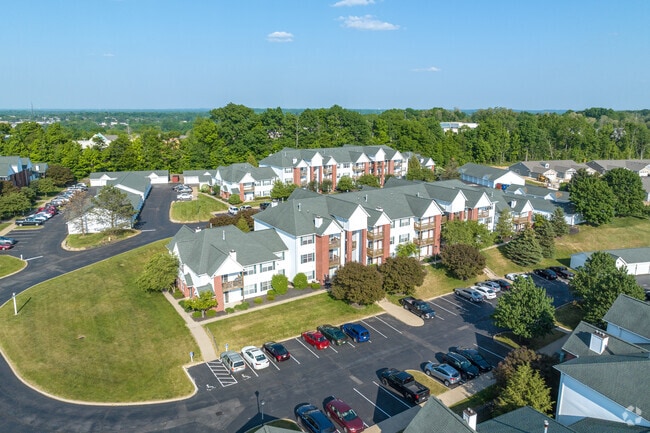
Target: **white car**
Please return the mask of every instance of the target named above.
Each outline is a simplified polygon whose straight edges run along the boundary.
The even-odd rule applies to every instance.
[[[506,278],[512,281],[515,281],[517,277],[528,278],[529,278],[529,275],[525,273],[510,273],[505,275]]]
[[[496,293],[500,292],[501,290],[501,286],[497,283],[493,281],[485,281],[477,282],[476,285],[479,286],[487,287],[491,289]]]
[[[475,290],[481,294],[485,299],[495,299],[497,296],[493,289],[489,288],[485,286],[472,286],[470,288]]]
[[[177,200],[181,201],[192,200],[193,197],[191,193],[182,193],[177,195]]]
[[[47,221],[50,218],[40,213],[36,213],[38,214],[33,214],[28,216],[29,218],[43,222]]]
[[[254,346],[246,346],[242,348],[242,355],[252,368],[256,370],[267,368],[270,364],[269,360],[265,354],[258,348]]]

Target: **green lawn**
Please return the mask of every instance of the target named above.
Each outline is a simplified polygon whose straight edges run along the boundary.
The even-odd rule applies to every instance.
[[[228,209],[228,205],[221,201],[207,194],[199,193],[195,199],[191,201],[177,201],[172,203],[171,210],[171,216],[172,220],[185,223],[206,222],[213,216],[215,212],[223,212]]]
[[[363,308],[358,309],[333,299],[327,293],[317,295],[263,309],[253,310],[247,313],[211,323],[205,325],[215,337],[219,350],[224,350],[224,344],[228,344],[230,350],[238,350],[247,345],[261,345],[265,342],[271,340],[281,341],[297,336],[305,330],[314,329],[319,325],[329,323],[336,325],[377,314],[384,310],[374,304]]]
[[[138,233],[136,230],[121,230],[109,234],[107,233],[94,233],[82,235],[83,234],[68,235],[66,239],[66,243],[68,247],[76,249],[85,249],[98,247],[134,236]]]
[[[582,309],[577,302],[574,302],[557,308],[555,314],[556,324],[565,328],[573,330],[579,323],[583,319],[584,314]]]
[[[0,255],[0,278],[13,273],[24,268],[28,263],[12,256],[4,255]]]
[[[134,284],[140,270],[152,253],[163,250],[166,241],[160,241],[43,283],[17,296],[19,315],[14,315],[13,305],[9,302],[0,309],[0,346],[25,380],[52,394],[70,399],[99,402],[131,402],[172,398],[190,394],[194,388],[181,367],[189,361],[188,352],[200,353],[184,322],[161,294],[147,294],[137,289]]]

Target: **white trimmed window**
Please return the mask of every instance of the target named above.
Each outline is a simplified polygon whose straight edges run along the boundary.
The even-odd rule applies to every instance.
[[[262,263],[260,266],[260,272],[267,272],[272,271],[275,269],[274,262],[269,262],[265,263]]]
[[[315,240],[315,236],[313,235],[309,235],[307,236],[302,236],[301,239],[301,245],[305,245],[314,244]]]
[[[246,285],[244,288],[244,295],[253,295],[257,293],[257,284],[253,284],[251,285]]]
[[[410,235],[408,234],[403,234],[399,236],[399,242],[400,244],[409,242]]]
[[[305,254],[301,255],[301,264],[312,262],[316,261],[315,260],[315,254],[313,253],[307,253],[309,254]]]
[[[271,281],[265,281],[260,283],[260,290],[261,292],[265,292],[271,289],[272,288],[271,283]]]
[[[254,264],[253,266],[249,266],[244,268],[244,275],[252,275],[256,274],[256,267]]]

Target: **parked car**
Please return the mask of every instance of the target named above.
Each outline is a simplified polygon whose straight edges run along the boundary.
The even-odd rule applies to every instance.
[[[317,330],[332,344],[339,346],[345,344],[348,340],[348,336],[338,328],[332,325],[327,324],[325,325],[317,326]]]
[[[461,380],[460,373],[450,365],[445,363],[440,364],[429,361],[425,366],[424,370],[426,374],[439,380],[444,383],[444,385],[448,387],[455,384],[459,383]]]
[[[12,248],[13,248],[14,245],[9,243],[0,243],[0,250],[8,250]]]
[[[17,243],[17,242],[18,241],[13,238],[2,236],[0,236],[0,244],[8,244],[13,245]]]
[[[333,396],[329,396],[325,400],[324,410],[327,415],[337,424],[342,427],[344,432],[355,433],[363,432],[365,429],[365,425],[363,421],[349,405],[340,399]]]
[[[406,399],[416,404],[421,403],[429,399],[430,391],[426,386],[415,380],[414,376],[407,372],[398,370],[394,368],[385,368],[380,373],[380,380],[385,387],[390,387],[401,395]]]
[[[228,213],[231,215],[237,215],[238,211],[239,213],[239,208],[235,206],[230,206],[228,210]]]
[[[306,331],[301,334],[302,338],[305,342],[319,350],[325,349],[329,347],[329,342],[323,335],[323,334],[317,331]]]
[[[462,298],[472,302],[479,303],[484,301],[483,295],[477,291],[470,288],[455,288],[454,291],[455,295]]]
[[[535,269],[534,272],[537,275],[548,280],[553,280],[557,279],[557,275],[553,270],[549,269]]]
[[[501,291],[501,286],[497,283],[491,280],[486,280],[488,281],[481,281],[476,283],[476,286],[480,286],[485,287],[492,289],[495,293],[497,293]]]
[[[555,272],[559,278],[560,277],[569,280],[573,279],[574,275],[574,273],[568,270],[566,267],[562,266],[553,266],[549,268],[549,269]]]
[[[46,221],[47,220],[53,217],[55,215],[46,211],[42,211],[34,214],[34,216],[39,217],[44,217]]]
[[[479,369],[480,372],[488,372],[492,370],[492,365],[476,350],[471,348],[463,347],[456,347],[451,349],[452,351],[461,355],[464,357]]]
[[[269,360],[263,352],[258,348],[254,346],[246,346],[242,348],[241,353],[245,360],[256,370],[267,368],[270,364]]]
[[[258,206],[260,206],[260,210],[264,210],[270,206],[272,204],[269,202],[263,202]]]
[[[263,347],[266,352],[278,362],[284,361],[290,359],[290,353],[283,344],[272,341],[264,343]]]
[[[452,352],[448,352],[444,357],[444,361],[448,364],[455,368],[461,375],[461,379],[465,380],[469,380],[478,377],[479,373],[479,369],[463,356],[457,353]]]
[[[30,218],[38,220],[42,222],[44,222],[48,220],[51,216],[47,215],[47,216],[42,214],[36,213],[28,216],[27,218]]]
[[[177,195],[177,200],[182,201],[189,201],[193,199],[193,195],[190,193],[181,193]]]
[[[370,334],[368,330],[360,324],[354,323],[347,323],[342,325],[341,325],[340,329],[346,334],[355,342],[359,343],[362,342],[366,342],[370,340]]]
[[[499,285],[501,290],[505,291],[507,290],[511,290],[512,288],[512,286],[510,282],[504,279],[494,279],[496,280],[491,280]]]
[[[242,211],[246,211],[251,209],[253,208],[249,205],[242,205],[242,207],[241,205],[239,209],[240,213]]]
[[[310,433],[337,433],[338,431],[330,419],[321,411],[316,406],[306,403],[299,406],[295,409],[296,421],[303,430]]]
[[[26,217],[24,218],[15,220],[15,224],[18,226],[41,225],[43,224],[43,220],[34,218],[32,217]]]
[[[417,299],[411,296],[400,299],[400,304],[406,309],[410,311],[414,314],[424,319],[431,319],[435,318],[435,312],[430,304],[420,299]]]
[[[193,191],[191,187],[187,185],[180,185],[174,190],[178,193],[192,193]]]
[[[526,273],[509,273],[504,276],[509,280],[514,281],[519,277],[524,278],[529,278],[529,275]]]
[[[480,293],[484,298],[485,299],[495,299],[497,296],[493,289],[490,288],[486,286],[473,286],[469,288],[472,289]]]
[[[235,373],[240,372],[245,370],[245,363],[243,359],[237,352],[233,351],[228,351],[221,353],[220,358],[223,364],[231,373]]]

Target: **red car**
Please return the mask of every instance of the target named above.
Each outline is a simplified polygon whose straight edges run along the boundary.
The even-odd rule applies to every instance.
[[[0,243],[0,250],[8,250],[12,248],[13,246],[13,244],[7,243]]]
[[[317,331],[306,331],[301,334],[304,341],[313,346],[319,350],[325,349],[329,346],[329,342],[323,335],[323,334]]]
[[[343,428],[343,431],[351,433],[357,433],[365,430],[365,425],[363,421],[349,405],[343,401],[333,396],[331,396],[325,399],[325,406],[324,408],[327,415],[337,424]]]

